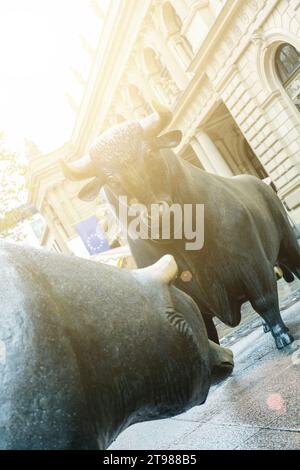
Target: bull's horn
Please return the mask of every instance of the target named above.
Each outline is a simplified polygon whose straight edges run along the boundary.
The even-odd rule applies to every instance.
[[[71,164],[67,164],[64,160],[60,160],[60,165],[65,177],[71,180],[80,180],[90,178],[96,175],[95,165],[90,156],[87,154],[82,157],[82,158]]]
[[[144,275],[148,278],[151,278],[165,284],[169,284],[176,279],[178,271],[178,267],[176,261],[172,255],[165,255],[152,265],[142,269],[134,270],[139,277]]]
[[[156,136],[171,122],[172,118],[172,113],[170,109],[157,102],[153,102],[152,105],[155,111],[155,112],[140,121],[140,123],[147,137],[151,137]]]

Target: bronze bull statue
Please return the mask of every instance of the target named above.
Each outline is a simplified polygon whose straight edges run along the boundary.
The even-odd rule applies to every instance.
[[[129,244],[138,267],[146,267],[168,252],[174,256],[181,272],[175,285],[193,297],[202,313],[210,340],[219,341],[213,321],[215,316],[228,325],[237,326],[241,319],[241,305],[249,300],[255,311],[260,315],[273,336],[278,350],[291,343],[293,339],[281,317],[278,300],[275,266],[277,273],[282,273],[287,282],[294,279],[293,273],[300,279],[300,250],[283,206],[273,189],[254,176],[246,175],[223,177],[203,171],[177,156],[170,148],[178,146],[181,139],[181,131],[174,131],[161,134],[172,118],[171,111],[156,104],[156,112],[140,121],[125,122],[103,133],[92,146],[88,155],[72,164],[62,163],[64,173],[67,178],[80,181],[86,179],[91,180],[80,190],[79,197],[84,200],[95,198],[103,185],[108,200],[119,218],[119,197],[126,195],[129,201],[134,200],[148,207],[154,204],[174,205],[203,204],[205,208],[204,225],[204,246],[196,251],[186,250],[186,239],[179,240],[172,236],[167,240],[134,238],[128,233]]]
[[[0,449],[105,449],[129,425],[142,421],[173,416],[205,401],[210,387],[213,368],[231,372],[233,364],[231,351],[220,347],[209,341],[196,304],[185,294],[171,285],[177,273],[177,266],[172,256],[166,256],[153,266],[140,270],[122,270],[98,263],[1,242],[0,247],[1,272],[0,347]]]

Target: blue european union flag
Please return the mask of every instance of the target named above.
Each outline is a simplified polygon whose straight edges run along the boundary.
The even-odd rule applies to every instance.
[[[109,250],[110,248],[109,244],[97,220],[96,216],[93,216],[83,221],[76,225],[76,229],[90,255],[95,255],[102,252]]]

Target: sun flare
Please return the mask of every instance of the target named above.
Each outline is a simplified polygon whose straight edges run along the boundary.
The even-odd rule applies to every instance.
[[[95,7],[105,12],[109,5],[109,1],[71,0],[9,0],[0,0],[0,50],[1,64],[0,87],[0,129],[7,133],[10,144],[15,148],[19,148],[24,138],[31,139],[44,151],[50,151],[61,145],[69,138],[75,117],[75,109],[80,103],[92,58],[87,49],[87,44],[93,49],[97,43],[104,19],[96,15]]]

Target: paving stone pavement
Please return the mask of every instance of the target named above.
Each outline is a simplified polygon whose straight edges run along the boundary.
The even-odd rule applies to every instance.
[[[132,426],[122,433],[109,448],[116,450],[159,450],[234,449],[300,449],[300,302],[293,303],[297,300],[295,287],[289,290],[290,302],[286,301],[283,317],[295,339],[295,343],[278,352],[270,333],[264,335],[258,316],[251,318],[222,339],[222,343],[228,345],[234,351],[235,367],[231,375],[224,381],[211,388],[206,403],[174,418],[143,423]],[[296,283],[297,290],[300,285]]]

